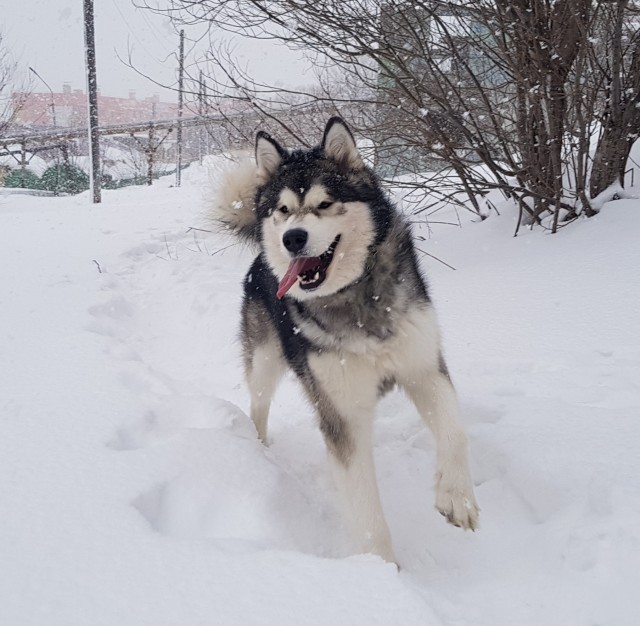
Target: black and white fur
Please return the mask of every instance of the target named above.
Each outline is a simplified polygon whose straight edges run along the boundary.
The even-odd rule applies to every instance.
[[[405,390],[434,436],[437,445],[436,508],[453,524],[469,530],[477,527],[478,511],[468,467],[466,436],[459,424],[456,395],[442,354],[436,316],[417,263],[409,225],[385,197],[373,172],[364,165],[349,129],[340,118],[330,119],[320,146],[311,150],[287,151],[263,131],[257,135],[255,167],[247,166],[228,175],[217,198],[216,218],[239,236],[258,245],[259,253],[245,278],[241,333],[246,376],[251,396],[251,416],[261,440],[267,443],[267,423],[271,399],[282,376],[289,367],[297,376],[316,414],[357,549],[395,561],[390,533],[381,508],[373,461],[372,426],[376,405],[381,396],[396,385]],[[294,256],[320,257],[337,240],[334,254],[322,283],[309,290],[300,277],[281,300],[277,296],[278,286]],[[299,245],[291,245],[289,233],[305,232]]]

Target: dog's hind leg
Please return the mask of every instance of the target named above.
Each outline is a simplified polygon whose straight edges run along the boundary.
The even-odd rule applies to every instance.
[[[303,381],[312,401],[318,409],[321,430],[326,443],[334,477],[357,550],[364,553],[373,553],[390,562],[395,561],[389,529],[383,515],[377,483],[373,455],[372,431],[374,412],[378,394],[378,382],[371,366],[361,363],[357,357],[340,358],[337,354],[323,353],[309,358],[310,376]]]

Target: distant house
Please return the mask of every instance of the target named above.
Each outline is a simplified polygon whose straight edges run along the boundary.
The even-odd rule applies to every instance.
[[[87,96],[82,89],[72,90],[69,84],[65,84],[62,92],[56,93],[29,93],[15,92],[12,96],[13,107],[16,112],[14,123],[26,126],[69,128],[86,126],[87,112]],[[172,119],[178,118],[177,104],[161,102],[157,96],[150,97],[140,100],[136,98],[135,92],[130,92],[129,99],[98,95],[98,106],[101,125]]]
[[[478,157],[467,133],[466,116],[469,107],[479,108],[476,99],[479,88],[493,89],[503,84],[507,78],[486,54],[485,41],[491,37],[487,27],[478,21],[462,6],[453,5],[454,11],[445,3],[426,1],[418,4],[405,0],[381,3],[380,19],[387,47],[378,71],[376,158],[376,169],[384,176],[394,176],[440,169],[449,165],[447,153],[453,153],[468,162],[476,162]],[[454,88],[459,95],[455,98],[449,98],[447,91]],[[475,124],[472,133],[481,130]]]

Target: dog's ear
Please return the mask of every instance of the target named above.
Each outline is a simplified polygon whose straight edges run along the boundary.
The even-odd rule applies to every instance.
[[[258,175],[265,182],[274,174],[280,165],[285,154],[285,151],[267,132],[259,131],[256,137],[255,156],[258,169]]]
[[[363,167],[363,162],[358,152],[353,135],[344,122],[340,117],[332,117],[328,122],[325,129],[321,146],[324,150],[327,157],[351,169],[357,169]]]

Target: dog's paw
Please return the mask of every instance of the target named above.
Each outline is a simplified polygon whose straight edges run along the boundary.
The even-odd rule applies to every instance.
[[[454,481],[448,480],[440,473],[436,479],[436,509],[454,526],[475,531],[478,526],[479,510],[470,481]],[[464,482],[470,484],[459,484]]]

